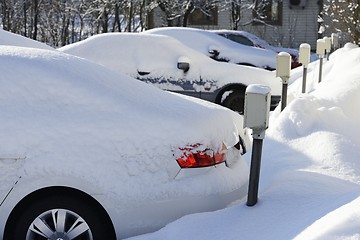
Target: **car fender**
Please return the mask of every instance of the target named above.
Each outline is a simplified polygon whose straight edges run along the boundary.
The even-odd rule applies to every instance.
[[[46,181],[44,181],[44,177],[40,178],[40,177],[25,176],[27,177],[20,177],[17,182],[13,186],[0,207],[0,240],[4,234],[6,222],[10,215],[12,211],[20,201],[30,194],[36,191],[47,188],[56,187],[63,187],[78,190],[94,198],[105,210],[109,216],[112,221],[116,215],[116,211],[113,207],[112,201],[108,196],[104,194],[100,187],[94,185],[93,183],[91,184],[85,180],[80,179],[75,177],[62,177],[46,178]],[[113,221],[113,225],[116,226],[115,224]]]

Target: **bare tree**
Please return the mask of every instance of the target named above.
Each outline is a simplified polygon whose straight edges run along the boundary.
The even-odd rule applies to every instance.
[[[323,16],[328,19],[325,25],[327,32],[336,32],[344,34],[349,38],[348,40],[358,44],[360,43],[360,0],[325,0],[323,8]]]
[[[204,15],[211,15],[211,9],[218,5],[220,1],[214,0],[182,0],[178,1],[162,0],[157,0],[157,5],[163,12],[166,18],[167,26],[182,26],[186,27],[188,24],[190,14],[197,10],[201,11]]]

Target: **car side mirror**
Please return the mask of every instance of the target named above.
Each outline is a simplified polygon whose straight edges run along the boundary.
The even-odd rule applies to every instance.
[[[183,57],[179,57],[177,64],[177,68],[183,70],[185,74],[187,71],[188,73],[188,71],[190,68],[190,59],[186,57],[182,56]]]
[[[209,46],[209,51],[208,51],[212,58],[214,58],[219,57],[217,56],[221,53],[220,52],[216,46]]]

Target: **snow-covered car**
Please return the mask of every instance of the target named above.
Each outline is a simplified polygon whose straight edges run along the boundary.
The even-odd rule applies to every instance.
[[[231,30],[211,30],[211,32],[217,33],[217,34],[235,42],[248,46],[258,48],[270,50],[276,53],[277,54],[281,52],[286,52],[290,54],[292,62],[291,63],[291,68],[295,68],[301,65],[298,61],[299,54],[299,50],[291,48],[278,47],[271,45],[266,41],[251,33],[245,31]],[[317,59],[316,55],[312,53],[311,57],[311,61],[313,61]]]
[[[240,45],[228,39],[222,37],[215,33],[206,30],[183,27],[161,27],[148,30],[143,33],[150,34],[157,34],[170,36],[178,40],[189,47],[194,49],[218,61],[222,61],[232,63],[257,67],[272,70],[276,69],[276,58],[277,54],[270,50],[250,47],[245,45]]]
[[[58,51],[0,45],[0,133],[0,240],[35,239],[119,239],[156,230],[168,223],[186,214],[223,208],[245,196],[247,191],[248,167],[242,156],[246,136],[242,126],[242,116],[226,108],[198,99],[164,91],[126,76],[117,74],[97,64]]]
[[[242,114],[244,107],[244,98],[246,87],[251,84],[262,84],[271,87],[272,100],[271,105],[274,109],[280,100],[281,92],[281,83],[279,79],[276,79],[275,72],[257,68],[214,61],[203,54],[186,46],[174,38],[166,36],[153,34],[135,33],[109,33],[96,35],[85,40],[63,47],[58,50],[91,60],[108,68],[119,73],[124,73],[135,78],[154,85],[162,89],[171,91],[207,100],[227,107]]]
[[[39,42],[23,36],[6,31],[0,28],[0,45],[18,46],[25,47],[37,48],[42,49],[51,50],[55,50],[55,49],[49,46],[44,43]]]

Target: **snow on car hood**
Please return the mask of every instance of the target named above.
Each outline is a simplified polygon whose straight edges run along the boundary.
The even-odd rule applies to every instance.
[[[59,52],[27,48],[3,46],[0,49],[0,110],[1,114],[0,123],[0,158],[19,156],[24,160],[21,175],[34,175],[39,176],[51,174],[58,175],[80,176],[92,179],[94,183],[111,192],[121,192],[118,188],[141,189],[151,191],[158,184],[168,181],[169,177],[167,167],[175,162],[172,149],[188,144],[199,143],[215,148],[220,147],[223,141],[228,147],[234,145],[238,140],[238,136],[242,130],[242,118],[236,113],[213,104],[195,100],[202,103],[195,103],[189,98],[181,98],[126,76],[113,73],[100,66],[76,57]],[[133,194],[141,194],[142,190],[130,191],[122,191]],[[116,176],[124,182],[118,182]]]
[[[268,71],[262,69],[220,62],[215,61],[198,52],[186,46],[175,39],[167,36],[153,34],[133,33],[108,33],[96,35],[87,39],[58,49],[60,51],[82,57],[104,66],[119,73],[123,73],[139,79],[155,79],[154,83],[158,84],[160,88],[168,90],[184,90],[179,88],[179,85],[175,85],[170,81],[189,81],[193,84],[204,85],[204,82],[208,82],[210,91],[214,91],[228,84],[235,83],[239,83],[246,85],[255,83],[270,86],[272,95],[281,95],[281,81],[275,77],[275,72]],[[189,71],[185,73],[177,67],[178,58],[186,57],[190,62],[190,67]],[[147,73],[144,77],[140,73]]]

